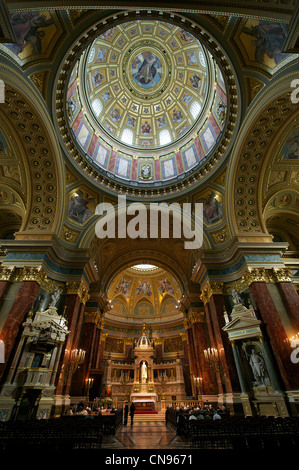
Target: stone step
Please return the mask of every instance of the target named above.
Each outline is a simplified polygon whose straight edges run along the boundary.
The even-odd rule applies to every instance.
[[[165,420],[165,413],[163,412],[159,412],[156,414],[135,414],[134,417],[134,422],[164,422]],[[128,423],[130,422],[130,418],[129,416]]]

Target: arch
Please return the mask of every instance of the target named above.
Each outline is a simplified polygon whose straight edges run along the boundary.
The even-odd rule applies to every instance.
[[[30,83],[19,76],[17,71],[3,64],[1,70],[2,78],[6,85],[6,106],[1,107],[2,112],[5,116],[5,120],[9,122],[13,119],[14,129],[28,161],[31,182],[27,194],[28,200],[32,202],[27,208],[26,219],[19,234],[16,239],[25,239],[34,235],[37,240],[40,235],[49,239],[59,232],[59,229],[63,222],[63,214],[65,203],[65,189],[64,166],[59,144],[49,115],[44,102],[41,97]],[[34,211],[35,207],[34,201],[38,197],[38,205],[41,209],[39,213]],[[29,131],[31,126],[35,132],[31,137]]]
[[[231,158],[228,165],[227,184],[227,197],[225,203],[225,211],[227,215],[229,231],[232,239],[237,235],[240,241],[244,235],[248,241],[248,235],[271,243],[272,237],[268,234],[262,212],[262,185],[265,172],[270,159],[275,152],[279,135],[278,130],[287,122],[291,122],[299,111],[297,106],[290,101],[290,83],[295,77],[295,73],[293,72],[278,80],[268,87],[259,99],[252,102],[242,128],[233,148]],[[245,191],[244,181],[248,183]],[[235,207],[232,213],[231,207]]]

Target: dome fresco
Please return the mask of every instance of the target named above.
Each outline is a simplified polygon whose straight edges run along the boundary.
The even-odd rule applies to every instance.
[[[170,317],[179,313],[177,309],[177,302],[180,298],[182,294],[181,289],[171,273],[161,268],[149,268],[137,269],[133,266],[121,272],[113,279],[107,294],[108,299],[111,301],[111,310],[109,313],[114,317],[151,318],[159,318]]]
[[[191,34],[179,26],[158,20],[148,19],[123,23],[107,30],[96,38],[84,51],[76,63],[70,75],[66,99],[68,122],[73,137],[82,154],[97,167],[123,180],[146,183],[171,180],[203,163],[215,148],[225,125],[227,102],[227,92],[221,71],[208,50]]]

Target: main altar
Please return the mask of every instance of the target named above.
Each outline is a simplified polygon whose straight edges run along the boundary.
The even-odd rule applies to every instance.
[[[165,403],[171,401],[174,394],[177,400],[183,400],[186,398],[182,364],[180,359],[157,362],[155,360],[155,339],[151,339],[146,329],[146,325],[144,323],[141,336],[133,342],[132,360],[131,363],[108,359],[106,365],[104,380],[104,388],[108,388],[111,392],[111,397],[114,403],[120,403],[126,401],[134,402],[135,406],[137,412],[155,412],[165,408]]]

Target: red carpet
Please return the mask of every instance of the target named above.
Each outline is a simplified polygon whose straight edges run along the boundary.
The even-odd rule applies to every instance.
[[[150,410],[146,411],[135,411],[134,414],[157,414],[157,411],[155,410]]]

